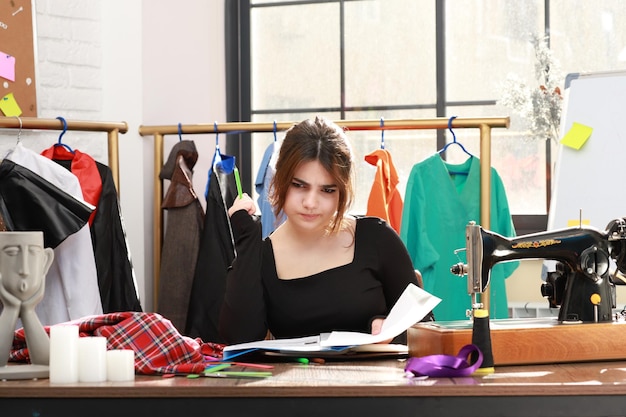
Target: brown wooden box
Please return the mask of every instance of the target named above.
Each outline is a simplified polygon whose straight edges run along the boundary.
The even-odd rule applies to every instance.
[[[514,319],[490,320],[493,359],[495,365],[507,365],[576,362],[626,359],[626,322],[562,324],[554,319],[538,318],[540,319]],[[419,323],[408,329],[407,336],[409,354],[417,357],[434,354],[443,354],[456,355],[463,346],[470,343],[472,335],[471,322],[467,321],[449,322]]]

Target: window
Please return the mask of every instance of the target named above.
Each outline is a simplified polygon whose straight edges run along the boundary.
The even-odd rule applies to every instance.
[[[239,113],[229,112],[229,120],[242,120],[241,115],[248,115],[251,121],[297,121],[320,114],[331,119],[393,119],[400,118],[512,116],[510,129],[492,129],[492,163],[504,180],[512,212],[517,219],[542,218],[544,227],[548,208],[550,173],[556,147],[548,139],[532,137],[525,122],[512,111],[497,104],[503,93],[502,84],[508,74],[513,73],[533,84],[535,59],[530,39],[533,34],[550,33],[550,46],[565,75],[572,72],[605,71],[626,68],[626,27],[616,24],[626,18],[626,10],[620,0],[589,2],[560,0],[498,1],[330,0],[304,1],[251,0],[238,3],[227,20],[236,23],[239,48],[227,48],[240,68],[227,68],[227,73],[239,75],[238,90],[227,93],[240,99]],[[390,150],[401,179],[401,193],[413,165],[442,147],[451,137],[447,131],[385,131],[385,146]],[[378,131],[348,133],[359,162],[357,176],[359,191],[353,212],[364,213],[374,170],[362,158],[380,145],[382,133]],[[271,134],[253,134],[253,141],[242,141],[240,152],[251,154],[251,171],[255,175],[266,147],[274,139]],[[472,154],[479,155],[479,132],[465,128],[454,133]]]

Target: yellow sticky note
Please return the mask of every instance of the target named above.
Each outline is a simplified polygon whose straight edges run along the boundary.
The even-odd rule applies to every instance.
[[[567,227],[577,227],[581,225],[585,225],[589,226],[590,224],[590,220],[588,219],[578,220],[580,219],[572,220],[571,219],[567,221]]]
[[[19,116],[22,114],[22,111],[14,97],[13,93],[9,93],[3,97],[0,101],[0,109],[6,117]]]
[[[564,135],[560,142],[562,144],[572,148],[578,150],[583,146],[590,136],[593,130],[594,129],[590,127],[576,122],[573,122],[571,129]]]

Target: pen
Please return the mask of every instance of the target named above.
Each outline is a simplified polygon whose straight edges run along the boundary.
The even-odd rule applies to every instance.
[[[254,368],[263,369],[274,369],[273,365],[266,364],[262,364],[243,362],[222,362],[218,361],[213,364],[227,364],[225,363],[235,366],[237,366]]]
[[[220,364],[207,367],[204,371],[205,375],[207,373],[217,372],[222,370],[231,366],[229,363],[224,363]]]
[[[234,170],[234,174],[237,188],[238,194],[238,196],[241,200],[243,192],[242,191],[241,181],[238,168],[235,165]]]
[[[264,374],[259,373],[253,374],[255,373],[242,373],[238,374],[228,373],[217,372],[213,373],[203,374],[203,377],[216,378],[230,378],[237,379],[254,378],[258,379],[271,377],[273,375],[270,373],[262,373]]]
[[[256,348],[253,348],[249,349],[241,351],[235,353],[231,353],[223,358],[223,360],[224,362],[229,361],[231,361],[233,358],[245,355],[249,353],[257,351],[257,349]]]
[[[203,375],[209,377],[213,376],[218,377],[239,377],[260,378],[272,377],[272,372],[262,371],[256,371],[258,372],[250,371],[221,371],[219,372],[205,374]]]

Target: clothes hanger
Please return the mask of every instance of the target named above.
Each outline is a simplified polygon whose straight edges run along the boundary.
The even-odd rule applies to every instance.
[[[465,149],[461,142],[458,142],[455,134],[452,128],[452,121],[458,116],[453,116],[449,118],[448,123],[448,129],[452,135],[453,137],[453,141],[448,143],[437,153],[441,154],[445,152],[448,148],[450,145],[455,144],[459,146],[463,151],[465,153],[471,157],[473,157],[473,155]]]
[[[273,122],[273,130],[274,142],[277,142],[277,123],[275,119]]]
[[[452,128],[452,122],[457,116],[451,116],[448,121],[448,129],[451,133],[453,137],[453,141],[446,144],[439,152],[440,155],[445,152],[450,145],[455,144],[459,146],[463,151],[465,153],[472,159],[473,155],[465,149],[465,148],[461,143],[457,141],[456,136]],[[449,175],[461,175],[465,176],[468,175],[468,171],[464,170],[458,171],[451,169],[452,166],[448,166],[447,168]]]
[[[381,136],[381,141],[380,148],[384,150],[385,148],[385,143],[384,136],[385,132],[384,125],[384,117],[382,117],[380,118]]]
[[[217,122],[214,122],[215,140],[215,150],[211,166],[211,170],[213,170],[216,164],[221,161],[221,154],[219,144],[219,135],[218,126]]]
[[[20,125],[17,136],[17,140],[16,145],[19,144],[20,144],[21,136],[23,125],[22,119],[18,116],[13,116],[16,117],[18,120]]]
[[[226,174],[229,174],[233,172],[235,167],[235,157],[231,155],[222,154],[220,150],[219,141],[219,133],[218,126],[217,122],[214,122],[215,140],[215,151],[210,169],[209,170],[209,179],[206,186],[205,192],[205,196],[208,196],[210,183],[210,178],[213,172],[216,171],[216,167],[219,168],[219,171]]]
[[[61,121],[63,125],[63,129],[58,138],[58,142],[53,146],[62,146],[66,148],[69,152],[74,153],[74,152],[70,146],[62,142],[62,138],[65,133],[66,133],[67,129],[67,123],[65,119],[60,116],[55,118]]]
[[[178,130],[179,142],[183,141],[182,140],[182,125],[179,121],[178,126]]]
[[[211,181],[211,177],[214,171],[217,163],[221,162],[221,155],[219,145],[219,137],[218,126],[217,121],[214,122],[215,144],[215,149],[211,164],[209,168],[208,174],[208,178],[205,189],[205,193],[204,194],[207,198],[209,194],[209,189]]]

